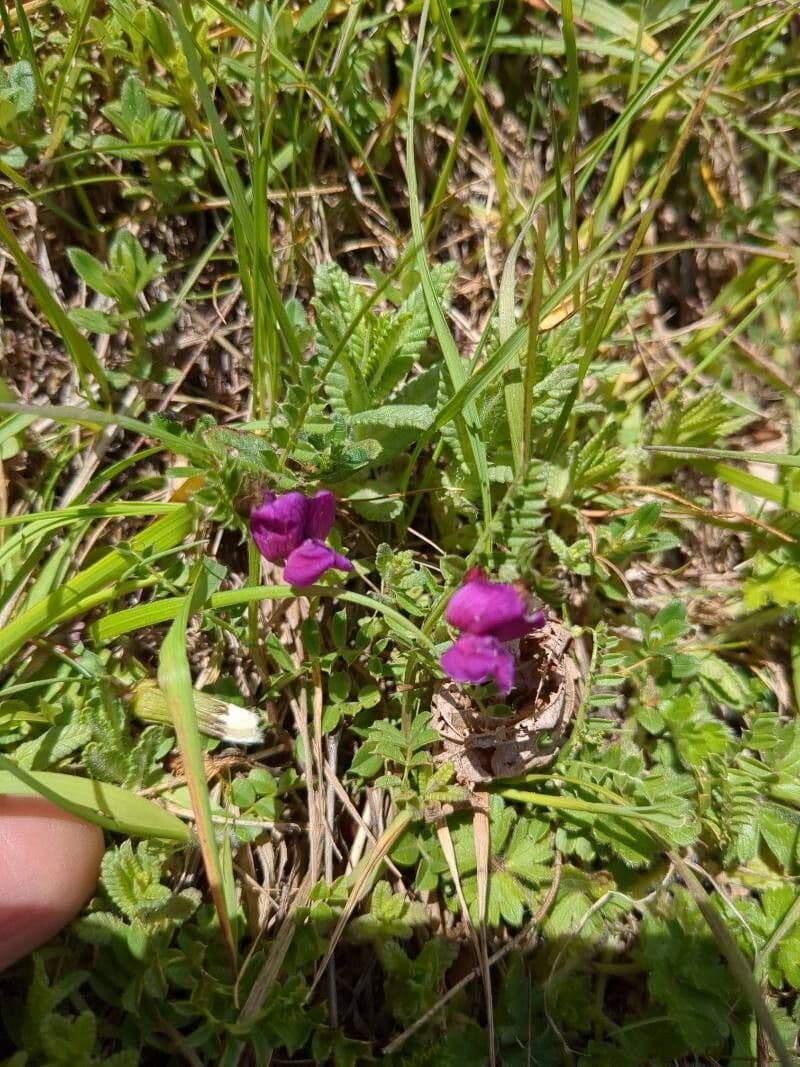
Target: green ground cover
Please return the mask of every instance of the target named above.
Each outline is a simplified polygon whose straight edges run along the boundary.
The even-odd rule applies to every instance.
[[[788,0],[536,0],[224,2],[217,0],[16,0],[0,7],[0,793],[41,793],[105,827],[107,848],[96,895],[62,935],[0,977],[0,1054],[9,1067],[177,1064],[583,1065],[795,1062],[800,980],[800,544],[798,316],[800,8]],[[476,566],[551,620],[515,648],[518,687],[506,698],[491,684],[450,688],[438,660],[456,637],[446,606]],[[330,544],[353,563],[297,591],[251,539],[248,516],[264,495],[324,489],[338,500]]]

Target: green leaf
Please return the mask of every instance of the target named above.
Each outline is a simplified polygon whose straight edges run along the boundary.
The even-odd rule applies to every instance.
[[[120,327],[119,320],[107,313],[96,309],[88,308],[75,308],[70,310],[69,317],[77,326],[89,332],[100,334],[112,334],[118,331]]]
[[[373,891],[369,912],[356,918],[348,926],[348,936],[358,942],[380,943],[393,939],[405,940],[412,936],[415,927],[428,925],[429,917],[424,904],[407,900],[404,894],[393,893],[386,881],[378,883]]]
[[[457,956],[458,946],[455,941],[439,937],[428,940],[414,960],[408,956],[402,946],[391,940],[380,946],[378,955],[385,974],[385,996],[387,1005],[393,1016],[404,1025],[408,1025],[419,1018],[439,998],[445,974]]]
[[[307,990],[304,980],[296,975],[283,982],[273,985],[259,1020],[259,1026],[263,1026],[271,1041],[277,1046],[284,1046],[291,1057],[308,1042],[314,1029],[314,1020],[304,1008]]]
[[[763,803],[760,815],[760,829],[762,837],[785,871],[792,870],[800,853],[800,814],[795,811],[774,803]]]
[[[677,918],[663,919],[646,913],[641,926],[640,945],[634,954],[644,968],[651,997],[664,1007],[690,1049],[697,1054],[712,1051],[729,1032],[731,983],[716,946],[703,927],[694,923],[687,930]]]
[[[146,333],[162,333],[174,324],[178,316],[178,309],[174,306],[172,302],[167,300],[155,304],[146,314],[143,321]]]
[[[48,1059],[48,1067],[52,1066],[89,1063],[89,1059],[94,1051],[96,1031],[95,1015],[89,1011],[85,1011],[72,1019],[56,1013],[48,1017],[46,1026],[42,1026],[42,1048]]]
[[[742,674],[734,667],[720,657],[712,654],[698,657],[698,679],[707,693],[720,704],[738,711],[744,711],[753,704],[754,698]]]
[[[116,289],[107,269],[102,263],[89,253],[80,248],[71,247],[67,249],[67,256],[73,268],[83,281],[94,291],[110,298],[116,298]]]
[[[706,700],[696,686],[692,686],[689,691],[663,703],[659,706],[666,728],[682,762],[689,768],[696,768],[706,764],[713,756],[722,755],[730,748],[733,739],[730,729],[709,711]]]
[[[392,494],[392,486],[390,482],[379,482],[373,481],[348,494],[348,500],[356,511],[367,520],[375,522],[390,522],[400,517],[404,509],[404,500]]]
[[[126,841],[119,847],[106,851],[101,864],[101,875],[104,888],[115,905],[127,919],[134,919],[147,912],[154,902],[161,903],[169,894],[167,887],[160,884],[162,854],[144,842],[140,842],[135,852],[130,841]]]
[[[109,248],[108,262],[115,279],[115,290],[118,300],[127,302],[129,310],[134,310],[138,296],[160,273],[165,257],[159,254],[148,259],[141,244],[135,235],[127,229],[121,229],[116,232]]]
[[[716,387],[702,390],[696,397],[687,400],[683,396],[671,404],[656,430],[655,443],[659,445],[690,446],[704,446],[729,436],[753,420],[753,416],[734,405]]]
[[[144,89],[139,78],[136,74],[130,74],[123,83],[120,100],[123,117],[129,129],[132,129],[135,122],[144,123],[150,114],[151,107]]]
[[[316,315],[316,336],[317,350],[322,360],[331,360],[338,351],[338,357],[325,380],[325,391],[334,410],[341,413],[356,412],[370,408],[370,394],[363,369],[376,316],[371,312],[361,315],[364,301],[361,292],[341,268],[333,263],[318,266],[314,278],[315,295],[312,302]]]
[[[0,100],[9,104],[12,110],[10,117],[26,117],[34,108],[36,97],[36,84],[34,74],[30,63],[25,59],[9,66],[0,72]]]
[[[25,769],[43,770],[76,751],[88,742],[92,736],[87,714],[71,713],[66,711],[57,716],[57,723],[32,740],[19,744],[14,753],[14,759],[17,765]]]
[[[189,830],[182,821],[152,801],[109,784],[75,776],[47,771],[28,771],[18,768],[5,757],[0,755],[0,794],[35,796],[43,796],[75,815],[114,832],[140,837],[164,838],[186,844],[192,839]]]
[[[316,27],[319,22],[326,16],[331,0],[314,0],[300,14],[295,24],[295,33],[301,36],[306,34]]]
[[[349,418],[350,425],[393,428],[406,428],[424,430],[429,428],[433,420],[435,413],[432,408],[424,405],[413,405],[397,404],[395,405],[385,405],[381,408],[358,412]]]
[[[757,609],[773,603],[780,607],[792,607],[800,605],[800,564],[790,555],[780,551],[768,554],[758,553],[752,559],[753,574],[743,583],[742,590],[745,607],[751,610]]]

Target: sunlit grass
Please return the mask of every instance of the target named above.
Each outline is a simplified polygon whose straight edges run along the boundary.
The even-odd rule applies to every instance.
[[[796,15],[786,3],[490,3],[394,4],[38,1],[3,6],[0,132],[2,371],[0,406],[0,793],[42,794],[108,831],[98,895],[69,932],[7,979],[27,1002],[25,1027],[0,1031],[1,1052],[47,1063],[47,1032],[62,1025],[76,1049],[91,1018],[85,1062],[367,1063],[384,1051],[390,1064],[727,1060],[792,1059],[798,1014],[797,794],[800,594],[798,402]],[[486,732],[467,734],[461,769],[441,765],[436,730],[448,600],[473,565],[530,593],[571,638],[545,670],[570,656],[580,677],[561,754],[505,779],[496,770],[465,787],[464,765],[496,766]],[[339,498],[334,538],[355,568],[298,592],[249,543],[248,513],[266,491],[312,493],[323,484]],[[197,690],[255,723],[249,747],[223,741],[196,711]],[[134,694],[157,688],[165,709],[143,724]],[[477,693],[492,722],[509,715],[490,688]]]

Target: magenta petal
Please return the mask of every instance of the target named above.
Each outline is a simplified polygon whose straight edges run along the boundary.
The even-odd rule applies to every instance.
[[[501,693],[507,693],[513,688],[515,669],[514,656],[493,636],[464,633],[455,642],[442,656],[440,662],[442,668],[454,681],[481,684],[493,678]]]
[[[503,642],[517,639],[544,625],[546,618],[545,613],[540,610],[535,610],[519,619],[511,620],[507,623],[493,628],[492,634]]]
[[[270,562],[280,562],[286,559],[290,553],[300,545],[305,538],[308,503],[302,493],[294,491],[276,497],[272,494],[267,494],[261,506],[253,510],[250,517],[250,531],[259,550]]]
[[[342,570],[352,570],[352,564],[348,560],[320,541],[308,539],[289,554],[284,571],[284,580],[293,586],[310,586],[330,568]]]
[[[497,652],[497,656],[493,674],[496,685],[500,693],[504,695],[509,693],[514,686],[516,665],[514,657],[510,651],[501,645]]]
[[[309,540],[292,551],[288,557],[284,571],[284,580],[292,585],[305,586],[312,584],[328,569],[333,565],[335,558],[335,552],[322,542]]]
[[[481,635],[491,634],[503,640],[510,640],[523,636],[533,628],[526,616],[526,605],[521,596],[511,585],[491,582],[481,573],[472,574],[450,599],[446,613],[446,619],[450,624],[466,633]]]
[[[322,541],[326,539],[334,523],[336,506],[336,497],[331,491],[322,489],[316,492],[307,502],[307,507],[304,537]]]
[[[330,565],[335,569],[348,572],[353,570],[353,565],[350,560],[338,553],[334,552],[334,562]]]

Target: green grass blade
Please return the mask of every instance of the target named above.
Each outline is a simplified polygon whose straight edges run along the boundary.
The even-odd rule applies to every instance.
[[[526,469],[531,460],[531,436],[533,428],[533,400],[535,384],[536,359],[537,355],[543,297],[544,271],[546,252],[546,218],[542,211],[538,217],[536,228],[535,255],[529,303],[527,347],[524,363],[522,390],[522,469]]]
[[[387,219],[395,233],[399,232],[391,206],[359,139],[350,127],[344,117],[327,95],[307,80],[305,71],[295,63],[277,46],[275,33],[271,33],[268,38],[270,60],[296,83],[292,87],[306,92],[313,98],[324,115],[331,120],[342,135],[368,177]],[[252,43],[256,42],[258,35],[257,21],[223,0],[206,0],[207,6],[212,9],[228,24],[238,30],[240,34]],[[351,5],[348,9],[347,23],[350,19]]]
[[[224,568],[206,558],[199,565],[191,592],[182,600],[177,614],[163,643],[159,660],[158,683],[166,698],[175,728],[179,748],[185,764],[187,783],[189,789],[205,871],[227,949],[234,971],[236,966],[236,951],[232,923],[234,904],[225,895],[221,860],[214,828],[211,804],[205,770],[201,737],[197,723],[190,670],[186,649],[186,632],[191,616],[207,602],[213,589],[224,575]]]
[[[249,293],[253,281],[251,272],[252,260],[246,227],[250,212],[244,185],[239,174],[231,145],[204,78],[200,55],[187,21],[192,15],[187,9],[185,16],[176,0],[163,0],[163,5],[172,17],[183,51],[188,69],[210,128],[216,156],[211,153],[211,160],[230,200],[232,218],[235,231],[237,248],[240,259],[240,274],[245,293]]]
[[[102,645],[127,633],[173,619],[183,603],[183,598],[167,598],[125,609],[104,617],[93,624],[90,629],[93,640]],[[312,586],[303,592],[312,597],[328,597],[358,605],[382,616],[392,625],[394,634],[412,648],[423,648],[434,656],[435,646],[428,636],[408,619],[393,608],[365,595],[327,586]],[[217,592],[211,595],[209,605],[215,611],[267,600],[293,599],[297,594],[293,587],[286,585],[251,586]]]
[[[791,275],[784,275],[777,273],[773,275],[769,275],[762,285],[758,286],[748,297],[755,305],[730,328],[726,329],[721,340],[693,366],[689,372],[682,376],[680,382],[661,400],[664,405],[669,404],[675,397],[709,368],[731,347],[738,336],[746,331],[753,322],[763,315],[765,305],[769,302],[775,300],[791,281]]]
[[[0,19],[3,29],[3,41],[8,51],[9,56],[12,61],[16,61],[19,56],[13,31],[10,18],[9,10],[6,4],[0,4]]]
[[[33,416],[37,419],[51,419],[57,422],[73,423],[90,427],[111,426],[129,430],[142,436],[159,441],[177,455],[182,455],[196,463],[201,463],[209,457],[206,449],[196,441],[170,432],[157,423],[151,424],[121,413],[106,412],[97,409],[66,406],[39,406],[0,402],[0,412]]]
[[[792,491],[789,487],[771,482],[743,470],[723,464],[714,464],[714,472],[717,477],[738,489],[765,500],[769,501],[800,515],[800,492]]]
[[[577,380],[564,405],[552,431],[546,454],[546,459],[552,459],[561,445],[563,434],[585,378],[594,359],[627,281],[632,264],[660,205],[661,199],[665,192],[713,87],[722,70],[722,64],[718,63],[708,80],[697,102],[683,124],[681,131],[671,152],[661,171],[652,193],[649,206],[640,219],[625,255],[611,283],[605,300],[593,323],[578,366]]]
[[[580,93],[579,72],[573,8],[572,0],[561,0],[562,30],[567,67],[567,101],[568,107],[567,138],[569,143],[573,142],[577,132],[578,122]]]
[[[128,502],[126,503],[92,504],[73,505],[60,510],[33,512],[10,516],[0,519],[0,528],[37,523],[48,520],[53,520],[55,526],[82,519],[99,518],[166,515],[185,506],[175,503]]]
[[[406,154],[409,194],[409,207],[413,238],[418,247],[416,259],[426,303],[455,394],[466,381],[466,370],[435,294],[424,245],[424,237],[420,209],[414,145],[414,112],[419,71],[430,0],[425,0],[414,57],[409,97]],[[485,521],[488,525],[491,518],[491,501],[487,458],[476,407],[472,399],[467,399],[459,410],[456,423],[463,428],[466,455],[471,459],[474,474],[480,487]]]
[[[522,323],[467,379],[461,387],[439,411],[434,421],[422,440],[428,441],[446,424],[456,418],[467,402],[477,398],[519,355],[527,343],[528,326]],[[591,251],[582,256],[575,271],[556,287],[543,302],[541,316],[545,316],[555,309],[572,291],[576,283],[586,277],[609,250],[620,238],[631,222],[621,224],[604,237]]]
[[[258,242],[263,240],[264,234],[255,231],[259,213],[251,210],[250,200],[240,177],[232,147],[203,75],[201,58],[187,21],[191,17],[188,8],[185,16],[176,0],[161,0],[172,17],[184,51],[186,61],[210,129],[216,155],[211,152],[211,158],[229,198],[238,258],[238,272],[250,309],[256,308],[260,297],[256,295],[259,282],[265,286],[270,309],[289,353],[295,362],[299,362],[302,354],[289,317],[280,295],[267,257],[257,253]]]
[[[591,146],[591,153],[583,170],[577,191],[578,195],[582,193],[607,150],[616,140],[624,135],[648,102],[653,102],[656,93],[671,93],[673,89],[668,77],[688,50],[698,39],[703,30],[708,26],[725,5],[725,0],[708,0],[689,25],[677,38],[667,54],[628,102],[609,130]],[[630,40],[635,40],[638,30],[631,18],[631,30],[628,36]],[[607,10],[609,5],[603,5]]]
[[[535,219],[535,214],[531,213],[518,234],[505,261],[498,290],[498,334],[501,344],[508,341],[515,329],[516,279],[516,262],[524,240]],[[521,359],[518,352],[512,356],[505,375],[504,391],[515,475],[519,474],[523,450],[523,412],[524,408]]]
[[[8,223],[4,212],[0,210],[0,241],[10,253],[21,276],[56,335],[62,339],[73,362],[83,387],[88,388],[89,380],[94,379],[104,401],[110,402],[111,392],[104,368],[100,364],[92,347],[70,319],[18,242]]]
[[[438,4],[439,17],[462,74],[468,86],[469,94],[479,118],[492,161],[497,188],[500,211],[504,227],[510,220],[510,210],[508,182],[504,160],[497,141],[481,88],[453,24],[448,3]],[[421,26],[418,43],[421,48],[423,23]],[[408,110],[411,111],[411,99]]]
[[[86,601],[93,594],[117,581],[130,566],[129,558],[113,548],[107,555],[72,578],[19,616],[0,630],[0,664],[5,664],[21,649],[25,642],[45,632],[53,626],[76,617],[86,610]],[[148,552],[155,553],[177,546],[191,530],[194,520],[193,511],[189,505],[185,505],[160,519],[131,539],[130,546],[134,553]]]
[[[511,787],[498,790],[500,794],[510,800],[558,811],[600,814],[630,819],[638,823],[644,822],[667,827],[675,826],[675,816],[668,812],[661,811],[655,806],[651,807],[628,805],[621,800],[617,803],[607,803],[588,801],[573,796],[543,794]]]
[[[70,88],[74,88],[81,69],[73,65],[96,0],[83,0],[83,4],[78,14],[65,52],[60,64],[60,68],[50,103],[52,119],[52,128],[50,140],[44,154],[44,159],[51,159],[59,147],[66,131],[71,111],[71,100],[62,106],[65,86],[69,78]]]
[[[473,96],[469,93],[465,95],[453,134],[453,138],[443,165],[437,178],[431,198],[431,205],[426,221],[426,233],[433,234],[437,233],[440,208],[456,161],[473,108]],[[494,44],[503,13],[504,4],[503,0],[496,2],[491,25],[484,37],[481,57],[477,69],[476,81],[480,85],[484,78],[487,65],[492,54]]]
[[[688,459],[695,458],[706,460],[735,460],[760,463],[793,468],[800,467],[800,455],[754,451],[742,451],[686,446],[653,445],[644,447],[646,451],[682,456]]]
[[[252,215],[253,249],[257,275],[269,272],[272,254],[267,198],[268,194],[269,157],[268,153],[270,118],[266,119],[266,128],[262,134],[264,103],[264,64],[257,62],[255,66],[254,102],[251,134],[250,169],[252,192]],[[264,418],[270,415],[277,398],[278,382],[278,366],[276,338],[260,286],[256,285],[251,292],[253,320],[253,410],[256,418]],[[264,51],[264,22],[266,13],[264,5],[258,5],[255,55],[261,57]]]
[[[618,38],[621,42],[630,43],[634,42],[640,37],[645,54],[650,57],[658,56],[663,57],[663,53],[659,47],[657,39],[649,34],[640,34],[638,20],[634,19],[621,7],[607,0],[579,0],[579,14],[582,22],[601,30],[605,36]],[[565,21],[569,18],[574,24],[572,12],[572,0],[553,0],[553,5],[556,10],[560,10]],[[633,62],[635,57],[629,51],[626,56]],[[564,44],[566,49],[567,43],[565,38]]]
[[[25,770],[0,754],[0,795],[42,796],[70,813],[113,832],[140,837],[171,840],[186,844],[191,840],[190,831],[180,819],[152,801],[108,783],[55,772]]]

